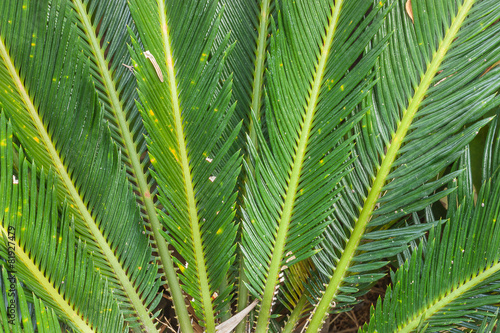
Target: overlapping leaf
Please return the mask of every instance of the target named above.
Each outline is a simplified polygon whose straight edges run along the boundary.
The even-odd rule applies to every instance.
[[[394,231],[372,231],[424,208],[453,190],[435,191],[458,175],[458,171],[436,180],[440,171],[459,157],[463,148],[490,119],[476,121],[500,101],[494,94],[499,87],[498,72],[491,71],[482,76],[486,69],[500,59],[500,39],[491,37],[498,35],[499,26],[494,24],[500,14],[498,1],[454,1],[442,0],[412,1],[414,24],[405,10],[406,1],[395,1],[395,7],[375,40],[379,40],[389,34],[393,34],[379,62],[378,79],[369,103],[372,109],[354,133],[360,135],[355,149],[359,158],[355,163],[355,169],[345,181],[346,188],[335,210],[336,224],[328,230],[327,241],[320,244],[324,250],[315,258],[323,277],[317,285],[316,296],[321,297],[308,332],[315,332],[321,323],[323,314],[333,305],[352,304],[355,296],[378,278],[377,268],[385,264],[383,260],[405,249],[410,236],[406,230]]]
[[[350,116],[353,110],[370,88],[372,83],[368,74],[384,44],[382,43],[353,67],[357,57],[362,54],[366,45],[380,26],[384,14],[377,13],[380,6],[368,14],[370,3],[365,3],[360,7],[358,1],[330,1],[306,2],[299,1],[291,3],[284,2],[278,22],[278,30],[273,31],[269,56],[268,101],[266,108],[266,131],[269,137],[269,144],[259,128],[258,133],[259,153],[249,139],[250,165],[246,166],[249,173],[254,170],[246,186],[244,217],[244,231],[242,243],[249,285],[254,295],[263,299],[256,331],[266,330],[276,287],[283,270],[313,254],[313,247],[318,243],[320,235],[328,223],[326,219],[331,213],[332,205],[338,192],[333,190],[352,164],[350,153],[353,138],[345,140],[344,136],[361,117],[363,112]],[[301,10],[307,5],[309,10]]]
[[[185,261],[177,262],[184,291],[189,295],[196,314],[208,332],[214,332],[219,310],[230,300],[232,285],[231,281],[221,285],[234,258],[235,248],[236,226],[233,221],[236,194],[234,190],[241,163],[238,153],[231,155],[227,154],[237,135],[241,125],[228,129],[228,124],[234,111],[234,105],[229,107],[231,80],[219,82],[227,45],[227,38],[215,51],[213,46],[221,19],[217,1],[189,2],[168,1],[164,2],[150,1],[131,1],[130,6],[144,49],[134,39],[131,51],[138,82],[141,110],[150,138],[148,145],[151,160],[159,187],[159,199],[165,211],[160,214],[167,232],[165,236]],[[228,132],[229,136],[223,140],[222,135]]]
[[[0,66],[0,88],[4,93],[0,94],[0,104],[13,123],[15,134],[26,150],[28,156],[46,171],[53,169],[57,179],[58,200],[68,202],[69,212],[75,216],[75,227],[77,235],[87,246],[87,250],[93,253],[95,264],[107,279],[120,306],[132,324],[146,325],[151,332],[156,328],[146,307],[155,306],[153,300],[159,285],[156,275],[157,268],[151,264],[151,250],[134,196],[126,179],[120,156],[111,140],[109,131],[102,119],[102,113],[94,87],[90,80],[89,68],[82,57],[77,35],[66,1],[51,1],[49,7],[47,1],[3,1],[1,5],[0,40],[0,52],[2,59]]]
[[[476,331],[481,331],[478,322],[492,316],[497,311],[498,293],[500,287],[499,240],[500,230],[497,222],[500,217],[500,184],[498,171],[483,183],[475,205],[471,178],[468,172],[458,179],[459,190],[449,197],[450,208],[460,202],[459,208],[449,209],[449,220],[444,226],[432,230],[426,245],[421,244],[409,260],[392,276],[393,284],[388,290],[383,302],[379,300],[368,325],[364,327],[364,332],[408,332],[426,328],[426,332],[449,330],[455,327],[466,327]],[[470,158],[465,153],[461,166],[470,170]]]
[[[51,308],[47,315],[57,314],[58,318],[80,332],[124,332],[124,317],[105,280],[99,273],[83,243],[76,239],[74,225],[65,204],[60,220],[58,211],[59,203],[57,196],[55,183],[57,179],[52,171],[46,176],[42,172],[38,182],[35,164],[30,165],[24,158],[23,150],[19,152],[18,174],[14,169],[14,156],[11,125],[7,125],[3,113],[0,120],[0,137],[1,143],[0,187],[1,226],[0,255],[4,261],[0,262],[8,270],[11,283],[5,283],[9,288],[8,296],[15,301],[6,303],[1,302],[1,312],[8,310],[10,315],[7,321],[2,321],[7,333],[10,329],[20,328],[16,296],[17,293],[22,311],[22,321],[26,332],[31,326],[21,285],[15,280],[19,279]],[[35,306],[40,306],[40,301],[34,298]],[[52,330],[59,325],[56,319],[56,325],[51,325]],[[43,319],[37,316],[37,324]],[[87,302],[91,298],[94,302]]]

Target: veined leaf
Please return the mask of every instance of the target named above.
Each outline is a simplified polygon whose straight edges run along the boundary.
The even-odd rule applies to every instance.
[[[37,184],[36,164],[29,165],[21,149],[19,155],[18,174],[14,173],[14,157],[11,124],[7,125],[3,112],[0,118],[1,161],[0,170],[0,186],[3,190],[0,194],[1,222],[0,256],[6,261],[1,262],[7,270],[11,281],[19,279],[50,307],[58,317],[79,332],[123,332],[125,324],[123,315],[107,283],[102,277],[82,242],[76,239],[74,225],[65,205],[59,222],[58,208],[60,205],[57,196],[55,183],[57,179],[51,170],[46,177],[42,172]],[[19,299],[21,303],[23,326],[27,329],[31,324],[27,320],[31,317],[26,314],[22,291],[18,281],[15,288],[11,283],[6,283],[11,295],[20,290]],[[5,304],[15,304],[14,308],[8,307],[10,318],[4,325],[21,326],[17,316],[17,301],[0,304],[3,312]],[[90,297],[94,302],[87,302]],[[102,309],[106,309],[104,315]]]
[[[157,330],[147,308],[155,305],[156,293],[161,283],[156,277],[157,267],[151,264],[152,255],[139,211],[121,165],[121,158],[111,140],[109,131],[102,120],[102,112],[93,86],[90,81],[89,67],[82,61],[77,32],[66,1],[50,1],[50,8],[47,1],[2,1],[1,6],[0,37],[0,53],[2,60],[0,67],[0,104],[13,123],[15,135],[21,142],[27,153],[46,173],[51,168],[58,179],[57,184],[58,197],[61,202],[67,200],[69,212],[74,215],[76,232],[81,241],[87,244],[87,250],[93,254],[95,264],[114,290],[114,294],[131,325],[143,325],[151,331]]]
[[[399,0],[375,40],[383,39],[387,34],[392,34],[389,45],[380,58],[377,74],[378,80],[369,103],[372,108],[355,132],[359,135],[356,146],[357,158],[354,171],[345,179],[346,188],[335,210],[336,225],[328,230],[325,239],[334,239],[320,244],[325,250],[318,254],[316,262],[323,277],[315,286],[319,300],[307,332],[316,332],[330,306],[344,304],[342,286],[353,287],[353,292],[362,291],[380,276],[374,268],[385,258],[399,253],[406,248],[400,241],[409,240],[407,231],[377,231],[377,237],[373,238],[373,232],[395,220],[422,209],[448,194],[453,188],[438,192],[439,188],[457,176],[459,172],[452,173],[441,179],[436,179],[440,171],[458,158],[463,148],[490,119],[476,121],[500,101],[494,94],[500,86],[497,70],[481,75],[500,58],[500,39],[490,37],[498,33],[499,26],[493,24],[500,14],[498,1],[480,0],[438,0],[412,1],[414,24],[405,11],[405,1]]]
[[[455,327],[467,327],[477,331],[482,330],[472,323],[492,317],[497,309],[500,274],[499,251],[500,234],[499,225],[496,221],[500,218],[500,184],[499,173],[497,172],[484,182],[475,204],[470,175],[458,178],[458,186],[466,196],[459,196],[454,193],[449,200],[453,206],[458,199],[461,203],[458,208],[450,211],[450,219],[444,226],[432,230],[426,245],[421,244],[409,260],[392,276],[393,287],[389,287],[383,302],[379,300],[368,325],[364,327],[364,332],[410,332],[426,327],[426,332],[449,330]],[[462,162],[462,167],[471,168],[468,152]]]
[[[72,16],[78,26],[84,53],[90,60],[90,69],[99,98],[104,108],[104,117],[109,123],[111,136],[120,149],[127,174],[142,210],[142,216],[145,222],[149,223],[150,231],[145,231],[152,235],[152,239],[160,261],[166,273],[169,288],[176,304],[178,316],[187,318],[187,312],[183,304],[179,282],[175,275],[174,263],[168,250],[166,240],[161,234],[162,227],[155,208],[156,186],[149,170],[150,166],[149,156],[146,152],[145,128],[135,102],[138,97],[136,80],[133,74],[133,69],[127,45],[130,41],[130,37],[127,27],[136,34],[135,26],[126,0],[72,0],[72,6],[76,15]]]
[[[274,30],[270,48],[268,86],[268,102],[266,106],[266,130],[269,137],[269,144],[265,140],[262,129],[257,129],[259,153],[249,139],[250,164],[246,166],[249,178],[246,188],[242,245],[249,284],[252,293],[262,301],[256,332],[264,332],[267,328],[272,304],[279,279],[288,267],[312,255],[321,234],[328,223],[326,219],[331,213],[332,204],[338,192],[332,190],[347,172],[353,161],[349,155],[353,138],[345,140],[344,136],[362,116],[362,112],[350,116],[353,109],[363,99],[372,84],[369,74],[382,47],[382,42],[353,67],[355,61],[381,24],[383,15],[377,13],[380,6],[365,17],[371,4],[366,2],[360,6],[359,1],[323,1],[307,2],[308,11],[301,10],[306,6],[306,1],[284,2],[278,19],[278,30]]]
[[[32,333],[36,330],[40,333],[52,333],[54,327],[59,327],[59,322],[55,313],[52,309],[46,307],[43,301],[33,296],[33,303],[35,305],[30,307],[22,287],[17,278],[13,275],[9,275],[8,270],[0,265],[0,304],[3,304],[0,308],[0,332],[5,333]],[[20,311],[19,313],[11,307],[9,308],[10,312],[6,311],[4,304],[14,304],[19,307]],[[31,317],[36,318],[36,323],[32,323]],[[13,288],[16,292],[16,295],[10,294]],[[22,317],[22,326],[20,319]]]
[[[232,74],[233,80],[231,101],[236,103],[232,127],[242,120],[242,132],[249,136],[254,145],[258,145],[256,134],[255,124],[251,115],[252,110],[255,114],[255,118],[259,121],[264,118],[264,109],[265,69],[267,65],[267,58],[270,32],[270,22],[271,16],[275,10],[275,0],[254,1],[240,0],[221,0],[220,5],[224,7],[220,27],[220,32],[216,40],[216,44],[223,42],[227,34],[229,34],[229,43],[234,44],[234,48],[228,56],[225,65],[223,76],[229,78]],[[244,284],[248,281],[243,270],[243,257],[239,251],[238,259],[239,275],[237,312],[243,311],[246,307],[248,299],[248,290]],[[238,184],[239,195],[237,201],[237,205],[242,206],[245,193],[246,174],[244,169],[240,176]],[[242,150],[244,156],[249,156],[246,152],[246,135],[239,135],[235,147]],[[235,331],[239,333],[243,333],[246,324],[242,322]],[[239,215],[240,209],[237,209],[237,219],[242,219]],[[229,314],[229,307],[226,312]]]
[[[228,130],[227,125],[234,111],[234,105],[229,107],[231,81],[219,82],[227,45],[227,39],[214,51],[213,45],[221,18],[217,1],[196,2],[160,1],[131,1],[130,6],[144,49],[134,40],[131,50],[138,81],[141,110],[150,138],[148,145],[151,160],[159,187],[159,199],[165,211],[160,213],[167,232],[165,236],[186,262],[177,262],[184,290],[190,297],[196,315],[208,332],[214,332],[218,313],[231,298],[232,282],[227,283],[226,287],[221,286],[234,259],[235,249],[236,226],[233,222],[236,194],[234,190],[241,163],[238,153],[227,156],[242,124]],[[159,78],[155,64],[160,68],[164,81]],[[230,134],[226,139],[222,136],[227,130]],[[146,52],[155,59],[145,58]]]

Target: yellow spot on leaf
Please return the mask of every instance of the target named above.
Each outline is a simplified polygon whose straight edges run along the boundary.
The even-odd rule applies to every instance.
[[[154,116],[154,113],[150,108],[149,112],[151,116]]]
[[[35,43],[31,43],[31,46],[35,46],[37,44]]]
[[[38,143],[40,142],[39,138],[35,137],[32,138]]]
[[[344,85],[341,85],[341,90],[344,91]]]
[[[6,207],[5,210],[6,214],[9,210],[9,207]]]
[[[216,233],[218,235],[220,235],[222,233],[222,229],[220,228],[219,228]]]

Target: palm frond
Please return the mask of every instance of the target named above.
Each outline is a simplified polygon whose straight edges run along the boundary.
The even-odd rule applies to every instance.
[[[251,115],[252,109],[255,114],[255,118],[259,121],[264,118],[264,107],[265,69],[267,65],[267,58],[270,32],[270,24],[271,16],[275,11],[275,0],[256,1],[236,0],[221,0],[220,5],[223,9],[219,33],[215,45],[224,42],[225,37],[229,34],[229,43],[234,44],[234,48],[228,56],[224,66],[223,77],[233,77],[231,102],[236,104],[234,115],[231,121],[231,127],[242,121],[242,131],[245,135],[239,135],[235,145],[236,150],[240,149],[246,157],[246,135],[250,137],[254,145],[258,144],[256,136],[255,124]],[[238,297],[237,312],[242,311],[246,308],[249,294],[245,284],[248,280],[245,276],[243,265],[243,256],[239,252],[238,273],[239,277],[237,293]],[[238,181],[239,194],[236,205],[243,206],[246,179],[245,170],[243,170]],[[235,332],[244,333],[244,324],[242,323]],[[237,219],[241,220],[240,211],[238,207],[237,214]]]
[[[28,303],[25,293],[18,279],[13,275],[9,275],[8,270],[0,265],[0,304],[3,306],[0,306],[0,332],[5,333],[31,333],[35,332],[44,333],[53,333],[55,328],[60,326],[58,319],[55,313],[52,309],[46,307],[43,301],[33,296],[33,303]],[[4,304],[10,305],[5,309]]]
[[[499,299],[498,294],[500,287],[499,241],[500,230],[497,221],[500,217],[500,183],[499,174],[497,171],[493,177],[485,181],[475,203],[471,177],[465,173],[465,177],[460,177],[455,181],[460,189],[451,196],[450,201],[452,206],[458,199],[461,203],[458,208],[450,211],[450,219],[444,226],[431,230],[427,244],[419,246],[410,259],[392,276],[393,284],[388,290],[383,302],[379,300],[368,325],[363,328],[365,332],[381,331],[386,332],[409,332],[426,327],[426,332],[433,332],[463,327],[478,331],[482,329],[478,324],[483,323],[496,314]],[[460,166],[470,169],[470,160],[467,152]],[[456,195],[461,191],[465,196]]]
[[[266,106],[266,129],[269,139],[267,143],[262,130],[257,128],[259,153],[249,139],[250,165],[246,165],[249,178],[246,189],[242,244],[250,291],[262,301],[256,331],[266,331],[278,281],[286,268],[311,256],[322,232],[329,222],[325,219],[331,214],[332,203],[339,191],[331,191],[348,171],[353,162],[349,154],[352,147],[352,138],[344,141],[344,136],[360,119],[363,112],[350,116],[353,109],[364,97],[372,84],[369,72],[382,48],[382,42],[358,63],[354,63],[380,26],[384,15],[377,12],[380,6],[367,15],[371,3],[365,3],[360,7],[358,1],[328,1],[308,2],[309,11],[301,10],[307,2],[297,1],[292,3],[284,2],[278,20],[278,30],[274,28],[270,46],[268,86],[268,100]]]
[[[144,49],[134,39],[131,51],[137,75],[142,114],[151,139],[148,143],[150,156],[159,188],[159,200],[164,209],[161,215],[166,231],[165,236],[186,262],[177,262],[181,273],[180,277],[184,290],[190,297],[196,315],[208,332],[214,332],[219,312],[226,302],[230,302],[232,286],[231,280],[225,288],[221,285],[235,256],[235,240],[237,228],[233,222],[236,193],[234,189],[240,168],[241,158],[238,153],[227,156],[242,124],[230,129],[230,136],[223,139],[222,134],[228,130],[227,126],[234,111],[234,106],[228,106],[231,95],[231,81],[219,82],[227,47],[227,39],[213,52],[213,46],[221,19],[217,1],[207,1],[202,3],[170,1],[164,2],[151,1],[131,1],[130,6]]]
[[[136,313],[137,317],[130,317],[131,325],[143,325],[152,331],[156,329],[147,308],[155,304],[153,300],[160,283],[156,276],[157,267],[151,264],[151,250],[134,197],[121,166],[121,158],[111,140],[110,134],[102,119],[102,110],[90,79],[89,68],[82,58],[76,30],[66,1],[51,1],[49,6],[47,1],[28,2],[6,1],[1,3],[2,16],[0,23],[0,52],[2,59],[0,66],[0,104],[13,123],[15,135],[20,141],[29,156],[46,172],[52,169],[58,179],[57,183],[58,197],[61,202],[67,200],[69,212],[75,216],[75,226],[78,237],[87,244],[87,250],[93,253],[95,263],[103,276],[107,278],[122,311]]]
[[[262,114],[265,78],[264,72],[266,67],[266,62],[269,40],[271,15],[275,7],[275,1],[271,0],[252,1],[236,0],[222,0],[221,5],[224,9],[221,21],[219,39],[218,43],[223,42],[225,37],[230,34],[229,44],[234,44],[234,48],[227,58],[224,76],[233,76],[233,86],[232,101],[236,102],[235,115],[238,122],[244,119],[242,130],[250,136],[256,142],[256,132],[251,128],[254,126],[250,111],[255,112],[257,120],[261,119]],[[242,147],[246,137],[241,135]]]
[[[175,276],[174,265],[164,238],[160,233],[162,227],[155,208],[156,185],[149,171],[150,165],[149,156],[146,152],[145,128],[135,102],[138,98],[137,91],[137,86],[127,45],[130,41],[130,37],[127,27],[136,35],[136,30],[126,0],[72,0],[71,5],[76,14],[72,16],[76,22],[82,43],[85,56],[89,58],[90,69],[100,101],[104,108],[104,117],[108,122],[111,136],[121,151],[121,157],[127,171],[127,175],[140,205],[143,219],[149,226],[147,233],[151,235],[162,266],[168,272],[167,276]],[[179,294],[180,290],[177,280],[169,279],[169,288]]]
[[[499,17],[499,2],[486,0],[478,1],[469,0],[459,1],[438,0],[412,1],[414,24],[405,10],[406,1],[398,0],[375,41],[392,34],[389,45],[379,59],[377,74],[378,81],[369,102],[371,109],[355,133],[359,135],[356,146],[357,159],[354,172],[346,178],[346,189],[342,194],[343,199],[336,204],[335,217],[337,221],[328,231],[321,246],[325,250],[318,254],[316,261],[323,277],[312,289],[317,288],[315,296],[320,298],[307,332],[315,332],[321,324],[324,315],[334,301],[337,306],[354,303],[356,294],[364,292],[369,284],[382,276],[376,272],[385,259],[405,249],[406,231],[376,231],[412,213],[419,211],[452,191],[452,187],[442,191],[438,189],[458,175],[459,171],[436,180],[440,171],[458,158],[465,146],[491,118],[477,121],[500,101],[494,94],[499,87],[497,68],[483,75],[488,67],[500,60],[500,40],[491,36],[498,36],[499,26],[493,24]]]
[[[2,190],[0,194],[0,208],[2,208],[0,253],[12,281],[19,279],[50,307],[57,317],[79,332],[123,332],[125,324],[123,315],[106,281],[101,277],[83,243],[75,238],[75,227],[64,203],[60,221],[57,207],[61,206],[57,198],[56,185],[57,178],[51,170],[46,177],[42,172],[37,186],[37,173],[35,164],[30,164],[26,161],[22,149],[18,155],[19,161],[17,175],[14,169],[14,155],[11,124],[7,124],[3,112],[0,118],[0,136],[2,161],[0,168],[0,182]],[[19,283],[13,282],[5,284],[10,288],[9,295],[22,291]],[[13,301],[14,307],[7,307],[15,315],[17,311],[16,301]],[[22,319],[29,319],[22,307]],[[11,324],[20,324],[17,317]],[[102,314],[102,309],[106,309],[106,315]],[[51,326],[52,330],[59,326],[58,322],[56,326]],[[88,302],[88,298],[93,298],[93,302]],[[24,325],[31,326],[28,320]],[[24,303],[19,293],[19,300]]]

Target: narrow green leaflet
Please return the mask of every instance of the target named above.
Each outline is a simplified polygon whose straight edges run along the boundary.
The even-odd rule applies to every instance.
[[[405,9],[406,1],[398,0],[374,41],[381,40],[390,34],[389,46],[381,55],[377,68],[378,81],[367,103],[371,110],[353,133],[359,135],[356,145],[356,153],[359,157],[354,164],[354,171],[345,179],[342,200],[335,205],[335,221],[325,235],[325,241],[320,246],[323,250],[314,258],[321,277],[310,288],[317,304],[306,332],[317,332],[328,309],[340,310],[343,306],[355,303],[357,295],[366,291],[368,285],[382,276],[377,270],[385,264],[386,259],[406,249],[414,231],[423,232],[419,226],[385,231],[378,230],[414,212],[421,210],[449,193],[453,188],[439,192],[438,189],[458,175],[461,171],[455,171],[438,180],[438,173],[458,158],[465,146],[491,118],[480,120],[483,115],[500,102],[494,93],[499,89],[498,68],[485,73],[488,68],[500,59],[500,40],[492,37],[499,33],[500,26],[494,23],[500,16],[500,2],[492,0],[433,0],[411,1],[414,23]]]
[[[241,131],[247,134],[239,136],[235,147],[242,150],[244,155],[248,156],[246,149],[246,135],[250,137],[254,145],[257,145],[256,131],[252,116],[252,110],[255,114],[255,118],[259,120],[265,116],[264,103],[265,71],[267,63],[271,16],[275,10],[275,0],[252,1],[242,0],[222,0],[220,5],[224,7],[220,27],[220,32],[216,40],[216,44],[222,42],[228,33],[230,34],[229,43],[234,44],[234,48],[228,56],[226,61],[223,76],[228,77],[233,76],[232,96],[231,101],[236,103],[233,123],[236,124],[243,120]],[[248,305],[248,290],[245,285],[246,279],[243,267],[243,258],[240,251],[239,260],[238,302],[237,309],[238,313]],[[240,176],[238,185],[239,195],[237,205],[243,205],[243,198],[245,191],[246,178],[244,169]],[[236,330],[237,333],[243,333],[245,324],[241,324]],[[236,218],[241,219],[238,213],[242,210],[238,209]]]
[[[372,86],[372,77],[369,73],[384,45],[380,43],[359,62],[354,64],[382,23],[384,13],[378,13],[380,5],[370,12],[371,2],[348,1],[282,2],[278,17],[278,28],[274,28],[270,48],[265,127],[257,129],[259,152],[249,139],[250,162],[246,164],[249,180],[246,186],[242,246],[250,289],[254,296],[262,300],[256,331],[265,332],[267,328],[275,293],[283,273],[288,267],[314,254],[314,247],[319,242],[321,234],[329,222],[326,218],[331,214],[332,205],[338,192],[333,190],[352,165],[351,151],[353,138],[345,139],[346,134],[362,116],[363,111],[350,115]],[[269,144],[265,140],[264,131],[269,138]]]
[[[8,272],[11,281],[20,280],[33,291],[36,296],[44,301],[60,319],[79,332],[124,332],[124,317],[105,280],[99,273],[84,244],[76,239],[74,225],[65,203],[60,219],[58,212],[59,202],[57,196],[55,183],[57,179],[51,170],[47,176],[41,172],[38,184],[37,179],[36,165],[27,163],[21,150],[17,156],[19,159],[17,175],[14,169],[13,133],[9,122],[8,126],[3,113],[0,117],[0,149],[2,157],[0,167],[0,206],[1,210],[0,241],[0,255],[4,261],[0,262]],[[3,284],[11,289],[7,294],[12,298],[17,292],[19,299],[13,301],[14,307],[6,307],[12,316],[4,325],[10,324],[12,329],[21,327],[17,305],[19,300],[23,325],[29,325],[30,315],[26,313],[21,286],[18,281],[14,289],[9,281]],[[54,331],[60,325],[57,321],[49,327]],[[6,310],[2,301],[2,311]]]
[[[133,38],[131,51],[139,89],[140,107],[150,139],[148,143],[150,158],[159,188],[159,201],[163,209],[160,213],[166,230],[165,237],[184,259],[177,260],[183,289],[189,296],[197,317],[208,332],[214,332],[222,307],[232,299],[233,281],[226,281],[227,271],[234,260],[236,245],[235,241],[237,228],[233,221],[236,196],[235,187],[241,164],[241,158],[238,153],[228,155],[242,124],[228,129],[235,107],[229,104],[231,96],[231,80],[220,80],[227,50],[227,37],[215,51],[213,45],[218,32],[221,16],[217,1],[191,2],[193,1],[130,1],[130,7],[143,47]],[[190,330],[188,320],[182,332]]]
[[[498,308],[500,281],[500,228],[497,222],[500,218],[500,182],[499,173],[497,172],[483,183],[475,205],[471,177],[459,177],[458,184],[465,196],[451,195],[449,201],[453,205],[460,201],[459,209],[450,210],[449,219],[444,226],[432,230],[425,246],[421,244],[411,257],[392,277],[393,283],[388,289],[383,302],[379,300],[368,325],[364,326],[364,332],[411,332],[420,330],[425,327],[427,332],[436,332],[461,327],[466,327],[479,332],[478,323],[492,317]],[[470,169],[470,158],[465,157],[462,167]]]
[[[6,269],[0,265],[0,304],[3,304],[0,308],[0,333],[32,333],[36,330],[40,333],[50,333],[54,332],[54,328],[59,327],[59,322],[54,311],[46,307],[43,302],[35,297],[33,297],[34,309],[29,307],[26,295],[19,281],[12,275],[9,276]],[[15,288],[16,296],[9,294],[11,288]],[[14,304],[7,310],[3,305],[5,304]],[[18,306],[21,311],[14,310],[14,306]],[[32,322],[32,313],[37,322]],[[23,318],[22,325],[20,318]]]
[[[157,268],[152,263],[151,249],[135,199],[121,164],[121,157],[111,140],[110,133],[102,119],[103,112],[91,81],[88,63],[82,55],[76,27],[72,24],[71,13],[66,1],[51,1],[49,6],[47,1],[3,1],[0,5],[2,14],[0,18],[0,105],[13,124],[14,134],[21,143],[29,158],[35,160],[38,167],[47,172],[52,169],[57,178],[58,200],[68,202],[69,213],[74,215],[76,234],[93,256],[95,265],[106,279],[126,318],[132,326],[142,325],[152,331],[156,330],[149,308],[155,306],[157,300],[156,293],[161,283],[157,278]]]

